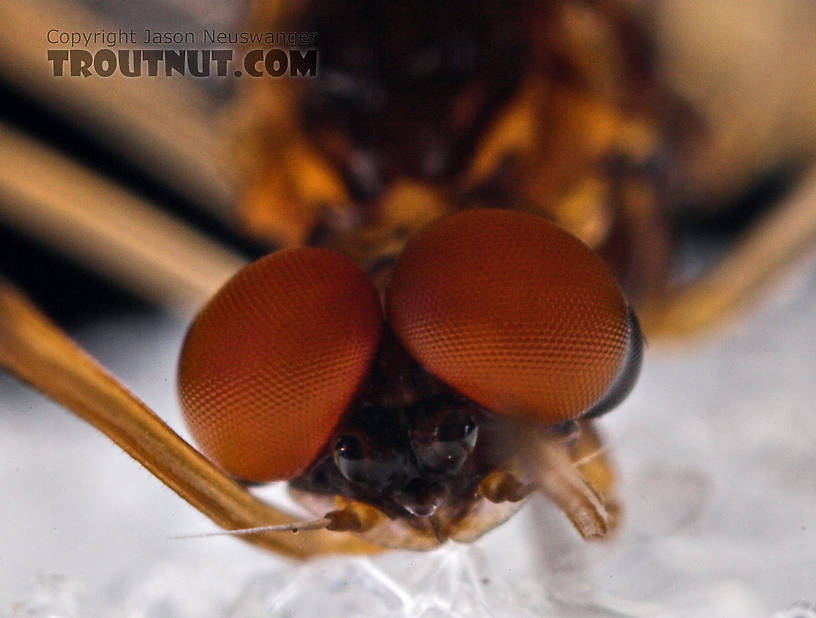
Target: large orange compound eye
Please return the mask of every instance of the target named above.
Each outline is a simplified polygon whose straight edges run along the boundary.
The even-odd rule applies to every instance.
[[[204,453],[231,475],[244,480],[262,482],[292,478],[309,466],[321,451],[366,374],[376,352],[382,327],[382,312],[376,291],[365,274],[345,256],[328,250],[301,247],[272,254],[249,265],[234,276],[199,313],[186,336],[179,363],[178,383],[181,401],[190,430]]]
[[[615,280],[601,259],[574,237],[538,216],[506,210],[481,209],[465,211],[437,220],[411,240],[395,264],[386,299],[387,320],[403,344],[429,371],[488,409],[548,424],[578,417],[602,399],[620,374],[629,349],[631,329],[627,304]]]

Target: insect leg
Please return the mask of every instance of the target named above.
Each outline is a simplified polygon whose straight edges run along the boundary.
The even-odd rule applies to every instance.
[[[792,195],[775,208],[762,220],[755,224],[724,258],[701,277],[646,305],[640,314],[647,336],[677,337],[699,332],[727,316],[784,267],[803,254],[816,241],[816,168],[807,175]]]
[[[561,442],[548,436],[530,436],[526,444],[531,464],[529,472],[538,489],[561,509],[585,539],[603,538],[612,530],[617,522],[617,509],[614,502],[607,497],[612,487],[613,478],[607,462],[601,457],[586,457],[591,453],[600,452],[597,437],[587,424],[582,424],[582,437],[571,448],[565,448]]]
[[[257,499],[238,483],[219,470],[186,442],[57,327],[8,284],[0,282],[0,366],[69,409],[105,434],[170,488],[218,525],[226,529],[246,528],[287,523],[296,518]],[[245,540],[290,557],[306,558],[321,553],[370,553],[378,550],[357,537],[322,531],[296,535],[270,532],[244,536]]]

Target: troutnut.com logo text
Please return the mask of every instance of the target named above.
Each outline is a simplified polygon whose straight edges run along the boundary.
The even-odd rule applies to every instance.
[[[214,30],[203,30],[198,37],[194,32],[161,32],[145,29],[144,39],[139,41],[134,30],[82,32],[67,32],[55,28],[48,31],[46,36],[48,43],[65,45],[65,47],[46,50],[54,77],[108,77],[117,74],[127,77],[189,75],[195,77],[249,76],[254,77],[313,77],[317,75],[318,67],[317,32],[222,32]],[[131,46],[139,43],[150,45],[192,46],[203,43],[213,45],[213,48],[152,48],[138,49]],[[246,46],[251,44],[277,46],[237,51],[233,49],[214,47],[220,45]],[[99,45],[105,46],[98,49],[89,49]]]

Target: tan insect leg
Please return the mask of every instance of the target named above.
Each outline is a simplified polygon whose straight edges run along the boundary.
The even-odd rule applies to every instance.
[[[0,283],[0,366],[69,409],[104,433],[175,492],[221,527],[228,529],[248,528],[290,522],[296,518],[261,501],[215,467],[177,434],[8,284]],[[377,548],[352,535],[321,530],[304,534],[266,532],[241,537],[252,543],[291,557],[304,558],[323,553],[372,553]]]
[[[613,529],[617,522],[617,506],[608,496],[612,488],[612,477],[609,465],[600,455],[600,445],[589,424],[584,424],[578,442],[573,447],[567,448],[557,440],[547,436],[530,439],[527,443],[532,464],[530,473],[538,489],[558,506],[570,520],[581,535],[588,540],[602,538]]]
[[[13,228],[59,250],[143,297],[188,316],[210,298],[246,262],[243,258],[225,249],[180,221],[158,210],[155,206],[45,145],[0,122],[0,219]]]
[[[804,253],[816,241],[816,167],[800,184],[798,189],[752,228],[721,261],[702,277],[651,302],[638,312],[648,337],[678,337],[697,333],[713,325],[730,314],[784,267]]]
[[[599,435],[590,421],[581,421],[580,426],[580,432],[578,440],[569,448],[569,456],[575,468],[589,485],[595,489],[602,497],[607,516],[607,524],[609,532],[613,532],[620,522],[621,507],[615,496],[616,475],[612,463],[606,455],[604,446]]]

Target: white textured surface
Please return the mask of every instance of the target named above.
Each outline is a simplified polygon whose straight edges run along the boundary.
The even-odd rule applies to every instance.
[[[473,546],[448,548],[429,554],[393,553],[372,560],[330,559],[297,566],[227,538],[169,540],[170,536],[212,530],[210,524],[104,438],[71,415],[0,375],[0,615],[41,616],[395,616],[495,615],[741,617],[814,615],[806,603],[787,611],[796,601],[816,601],[816,278],[811,271],[775,294],[783,297],[711,341],[686,349],[648,348],[643,378],[630,400],[600,422],[620,471],[626,516],[622,533],[606,544],[584,545],[556,511],[539,501]],[[141,397],[177,428],[181,426],[174,390],[175,359],[184,326],[155,316],[98,325],[76,335]]]

